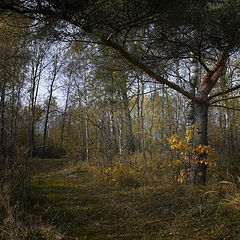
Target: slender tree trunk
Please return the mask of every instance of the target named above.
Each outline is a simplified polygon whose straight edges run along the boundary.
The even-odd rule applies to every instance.
[[[45,120],[44,127],[43,139],[42,152],[42,158],[45,158],[46,143],[47,133],[48,123],[50,111],[50,108],[52,99],[53,91],[53,84],[54,86],[55,78],[57,76],[54,76],[51,83],[50,90],[49,98],[47,103],[47,107]]]
[[[144,95],[145,87],[143,81],[141,81],[142,86],[141,87],[141,94],[140,111],[140,116],[141,124],[140,128],[141,132],[141,141],[140,143],[141,145],[142,159],[144,163],[146,162],[146,158],[145,143],[144,131],[145,127],[144,116]]]
[[[127,149],[128,153],[132,153],[135,152],[135,146],[134,137],[132,131],[132,122],[131,115],[129,109],[129,102],[127,94],[126,82],[124,81],[123,80],[122,87],[122,91],[123,107],[125,119],[126,129],[126,139]]]
[[[60,156],[64,155],[63,154],[63,148],[64,134],[65,128],[66,118],[68,106],[70,91],[70,82],[67,89],[67,94],[65,104],[63,115],[62,123],[61,126],[61,130],[60,145]]]
[[[85,144],[86,142],[85,147],[85,155],[87,163],[89,164],[89,125],[88,118],[87,109],[87,105],[85,108]]]
[[[15,110],[16,108],[16,100],[17,100],[15,95],[16,95],[15,89],[15,85],[13,83],[12,89],[11,104],[11,108],[10,125],[10,130],[9,147],[9,167],[13,167],[12,166],[14,162],[15,154],[15,145],[14,138],[15,140],[14,133],[14,121],[16,114],[17,114]]]
[[[140,88],[140,77],[138,77],[137,86],[137,97],[136,101],[137,113],[137,131],[138,133],[135,141],[136,145],[136,151],[138,151],[138,153],[142,153],[143,148],[142,147],[142,134],[140,134],[141,130],[141,120],[140,122],[141,117],[139,116],[141,116],[140,109],[140,93],[141,95]]]
[[[238,127],[236,123],[236,114],[234,109],[232,112],[232,126],[233,142],[233,153],[236,154],[237,154],[238,150],[238,138],[237,134],[238,130]],[[235,107],[233,103],[233,107],[232,105],[233,109]]]
[[[198,63],[193,57],[191,60],[190,75],[190,77],[188,87],[188,92],[195,96],[196,86],[197,86],[198,74],[198,67],[199,69]],[[192,127],[196,122],[196,111],[194,102],[192,100],[188,99],[186,109],[186,131],[192,131]],[[189,178],[191,183],[195,182],[194,181],[195,176],[196,172],[196,166],[193,160],[194,159],[190,159],[186,162],[184,162],[184,168],[187,174],[188,172],[189,176],[186,176],[186,178]],[[193,143],[194,139],[188,140]]]
[[[16,139],[18,132],[19,115],[20,104],[21,98],[21,93],[22,85],[20,86],[18,86],[17,95],[16,110],[16,112],[14,122],[14,143],[16,143]]]
[[[45,68],[48,65],[44,65],[44,61],[45,55],[47,52],[48,47],[44,50],[40,44],[41,43],[34,42],[33,52],[34,56],[34,57],[31,62],[31,77],[30,82],[31,80],[30,98],[29,109],[30,113],[29,120],[30,120],[29,127],[29,154],[33,157],[35,156],[36,152],[35,140],[36,116],[36,108],[38,96],[39,88],[41,77]]]
[[[45,118],[44,129],[43,138],[42,153],[42,158],[45,158],[46,146],[47,130],[48,125],[48,121],[49,117],[50,109],[52,94],[50,94],[47,106],[46,116]]]
[[[52,76],[51,83],[50,85],[49,98],[48,98],[46,114],[44,126],[43,140],[42,151],[42,158],[45,158],[46,142],[47,132],[49,116],[50,112],[50,108],[52,100],[53,94],[53,89],[55,81],[57,77],[57,75],[61,67],[61,64],[63,63],[59,63],[59,55],[60,54],[56,53],[53,60],[52,65],[53,63]]]
[[[35,152],[35,129],[36,111],[36,104],[38,95],[39,83],[40,79],[37,80],[35,76],[34,76],[32,80],[33,82],[31,96],[31,124],[30,141],[30,153],[34,158]]]
[[[1,124],[0,141],[0,145],[4,146],[4,138],[5,122],[5,102],[6,82],[7,81],[3,80],[3,85],[1,91],[1,100],[0,105],[1,109],[0,107],[1,115]]]
[[[88,165],[89,163],[89,127],[88,110],[89,105],[88,103],[88,99],[87,92],[88,92],[86,84],[86,79],[83,84],[84,90],[84,102],[85,100],[84,113],[85,129],[84,133],[85,137],[85,158],[87,162]]]
[[[6,151],[5,134],[5,103],[6,85],[6,81],[4,77],[3,82],[1,88],[1,93],[0,91],[1,96],[0,107],[0,119],[1,117],[0,124],[0,170],[2,170],[4,168],[6,159]]]
[[[190,79],[188,87],[188,92],[195,96],[195,90],[197,85],[198,75],[198,63],[195,59],[191,59],[190,75]],[[195,110],[194,103],[192,100],[188,100],[187,105],[187,109],[186,107],[187,113],[187,120],[186,125],[187,131],[195,122]]]
[[[113,107],[111,104],[110,118],[111,124],[111,130],[113,138],[112,143],[113,147],[112,145],[114,155],[116,155],[119,151],[118,146],[117,135],[116,130],[116,126]]]
[[[154,91],[151,97],[151,102],[152,114],[150,128],[149,130],[150,134],[149,144],[150,146],[149,152],[150,154],[150,163],[152,168],[153,156],[152,143],[154,134],[153,131],[154,124],[155,110],[155,105],[156,89],[156,83],[154,86]]]
[[[122,156],[123,152],[123,127],[122,112],[122,108],[121,111],[118,117],[117,125],[118,133],[118,147],[120,156]]]

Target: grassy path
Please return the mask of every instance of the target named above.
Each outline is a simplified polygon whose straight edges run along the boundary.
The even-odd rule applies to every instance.
[[[93,171],[86,169],[74,168],[70,169],[65,167],[65,163],[63,159],[50,159],[44,160],[32,159],[30,162],[32,177],[31,178],[31,196],[28,203],[28,207],[32,213],[43,216],[43,220],[50,222],[65,232],[65,239],[69,240],[73,239],[108,240],[149,240],[174,239],[178,240],[193,239],[217,239],[221,240],[226,239],[240,239],[240,214],[219,207],[219,203],[218,196],[206,196],[206,188],[190,189],[189,187],[177,186],[170,186],[142,187],[131,190],[121,190],[114,186],[110,187],[105,184],[100,175],[96,175]]]

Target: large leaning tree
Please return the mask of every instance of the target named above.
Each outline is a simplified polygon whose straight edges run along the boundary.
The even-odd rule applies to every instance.
[[[32,19],[35,29],[48,31],[49,37],[63,40],[86,41],[104,45],[113,49],[132,66],[146,74],[155,81],[165,85],[186,97],[187,101],[191,101],[194,104],[189,104],[190,112],[188,121],[196,124],[198,130],[195,135],[194,144],[199,145],[208,145],[208,132],[207,127],[209,106],[218,97],[238,89],[240,85],[236,85],[221,92],[216,92],[214,88],[224,72],[228,59],[233,52],[239,51],[240,28],[240,0],[184,0],[180,1],[176,0],[71,0],[0,0],[1,17],[5,22],[12,12],[22,14]],[[173,78],[161,72],[161,66],[171,64],[176,61],[188,61],[193,64],[193,71],[200,66],[204,71],[204,75],[196,82],[196,76],[192,73],[188,79],[184,79],[186,87],[178,86]],[[207,164],[200,162],[194,167],[192,180],[194,184],[205,184]],[[194,81],[198,84],[195,90]]]

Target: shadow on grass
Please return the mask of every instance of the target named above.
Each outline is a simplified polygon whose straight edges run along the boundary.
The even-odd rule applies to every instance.
[[[221,207],[221,197],[217,194],[206,194],[208,187],[175,186],[171,185],[166,186],[144,187],[128,190],[112,186],[107,186],[105,182],[101,180],[101,176],[95,176],[86,169],[64,169],[65,164],[63,160],[56,160],[44,161],[45,169],[38,171],[40,162],[36,162],[37,160],[32,160],[32,165],[35,169],[32,175],[31,186],[31,192],[26,209],[32,213],[40,215],[47,221],[51,221],[64,232],[66,232],[65,239],[75,239],[76,235],[80,239],[100,240],[104,239],[115,240],[119,239],[128,240],[137,239],[135,240],[188,239],[196,240],[201,239],[240,239],[240,214]]]

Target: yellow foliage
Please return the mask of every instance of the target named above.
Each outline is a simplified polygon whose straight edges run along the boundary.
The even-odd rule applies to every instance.
[[[138,186],[136,179],[136,174],[135,170],[131,167],[121,163],[117,163],[117,164],[104,170],[105,179],[108,185],[109,184],[116,184],[122,187],[135,187],[137,184]]]
[[[180,166],[184,164],[184,169],[180,171],[180,176],[178,180],[179,183],[185,183],[185,178],[189,178],[190,174],[187,168],[186,170],[186,164],[189,165],[195,165],[204,164],[210,166],[216,166],[216,163],[217,159],[213,150],[210,146],[202,145],[194,145],[191,140],[193,139],[194,135],[194,133],[199,131],[195,124],[186,132],[186,135],[184,139],[182,139],[177,135],[176,134],[171,136],[168,140],[171,149],[175,150],[178,154],[179,158],[172,163],[168,164],[168,167],[171,167]]]

